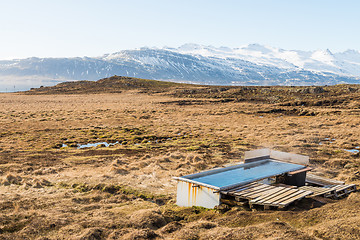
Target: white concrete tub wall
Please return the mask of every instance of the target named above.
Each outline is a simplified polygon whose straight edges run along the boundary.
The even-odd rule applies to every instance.
[[[189,182],[178,180],[177,187],[177,198],[176,202],[178,206],[188,207],[195,206],[201,206],[207,208],[213,208],[220,204],[220,192],[215,189],[199,185]]]
[[[224,168],[217,168],[189,175],[182,177],[177,177],[173,178],[178,181],[177,186],[177,199],[176,204],[179,206],[188,207],[195,206],[199,206],[207,208],[213,208],[221,203],[220,201],[221,197],[220,192],[220,188],[218,187],[197,182],[192,180],[194,178],[204,176],[215,173],[219,172],[224,171]]]

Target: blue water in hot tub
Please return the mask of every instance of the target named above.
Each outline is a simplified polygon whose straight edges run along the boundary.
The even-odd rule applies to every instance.
[[[253,181],[272,176],[280,174],[291,171],[295,171],[304,168],[304,166],[300,165],[282,162],[274,161],[270,160],[257,165],[251,165],[251,167],[246,166],[228,170],[204,176],[199,177],[191,178],[191,180],[210,185],[218,187],[223,187],[232,185],[237,184],[243,182]]]

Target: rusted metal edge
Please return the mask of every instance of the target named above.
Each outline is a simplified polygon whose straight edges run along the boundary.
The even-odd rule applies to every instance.
[[[194,181],[190,179],[179,177],[174,177],[172,178],[178,181],[182,181],[191,183],[196,185],[197,186],[202,186],[217,190],[221,191],[220,190],[220,188],[218,187],[203,183],[195,181]]]

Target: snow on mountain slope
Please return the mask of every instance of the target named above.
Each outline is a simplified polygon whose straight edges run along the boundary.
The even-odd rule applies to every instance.
[[[360,83],[360,55],[358,51],[351,50],[341,53],[332,53],[328,50],[309,51],[285,50],[257,44],[251,44],[235,48],[206,46],[194,44],[186,44],[177,48],[143,48],[132,50],[125,50],[114,53],[92,58],[87,57],[79,58],[34,58],[0,61],[0,91],[12,88],[16,85],[18,90],[70,80],[96,80],[114,75],[192,83],[226,85],[318,85],[346,83]]]
[[[273,66],[288,69],[300,69],[321,72],[329,72],[342,75],[360,77],[360,52],[353,50],[349,50],[342,53],[337,53],[333,54],[329,49],[313,51],[286,50],[257,44],[251,44],[243,46],[239,48],[232,48],[222,47],[218,48],[210,46],[205,46],[194,44],[186,44],[177,48],[164,48],[164,49],[184,54],[197,55],[227,59],[232,58],[240,59],[263,65]]]

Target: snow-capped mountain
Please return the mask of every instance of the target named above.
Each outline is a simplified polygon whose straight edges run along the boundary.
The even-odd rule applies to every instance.
[[[42,85],[53,85],[59,82],[71,80],[96,80],[114,75],[126,76],[151,79],[207,84],[232,85],[319,85],[345,83],[360,83],[360,51],[350,50],[340,53],[333,53],[329,50],[306,51],[290,50],[285,50],[257,44],[252,44],[236,48],[206,46],[194,44],[186,44],[177,48],[166,47],[162,48],[144,48],[132,50],[127,50],[92,58],[87,57],[81,58],[34,58],[0,61],[0,91],[10,90],[24,90]]]
[[[288,69],[300,69],[312,71],[325,72],[350,76],[360,77],[360,51],[350,50],[339,53],[332,53],[329,49],[312,51],[287,50],[256,44],[251,44],[236,48],[233,49],[225,47],[216,48],[209,46],[204,46],[193,44],[186,44],[178,48],[167,48],[169,50],[185,54],[198,55],[210,57],[216,57],[225,59],[232,58],[240,59],[252,62],[257,64],[271,66]]]

